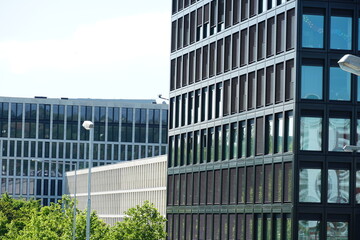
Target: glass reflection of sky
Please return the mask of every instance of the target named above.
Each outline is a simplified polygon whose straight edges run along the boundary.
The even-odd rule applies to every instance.
[[[301,84],[301,98],[304,99],[317,99],[321,100],[323,97],[322,93],[323,91],[323,68],[320,66],[302,66],[301,75],[302,73]]]
[[[350,73],[344,71],[337,67],[331,67],[330,70],[330,100],[339,100],[346,101],[350,100]]]
[[[331,33],[330,45],[331,49],[344,49],[349,50],[351,49],[352,41],[351,42],[352,36],[352,18],[350,17],[346,17],[332,16],[331,18],[331,22],[330,35]]]
[[[318,15],[303,15],[302,36],[302,46],[308,48],[323,48],[324,23],[324,16]]]

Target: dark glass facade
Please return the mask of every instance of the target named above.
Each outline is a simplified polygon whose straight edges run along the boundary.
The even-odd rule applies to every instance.
[[[200,1],[173,0],[171,42],[169,140],[167,211],[169,239],[360,239],[360,212],[359,207],[360,165],[358,153],[349,153],[342,150],[343,145],[359,145],[360,111],[357,106],[360,94],[358,78],[341,70],[336,62],[347,52],[359,56],[360,0],[337,1],[333,0],[312,1],[296,0],[220,0]]]

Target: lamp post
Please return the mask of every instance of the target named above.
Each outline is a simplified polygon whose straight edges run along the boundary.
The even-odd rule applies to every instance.
[[[360,57],[355,56],[350,54],[345,54],[338,62],[338,63],[341,69],[347,72],[353,73],[354,74],[360,76]]]
[[[67,162],[63,163],[66,165],[67,164],[73,166],[74,166],[74,198],[73,215],[73,224],[72,235],[72,239],[75,240],[76,238],[76,204],[77,186],[77,164],[75,163],[65,163]],[[38,159],[32,159],[32,161],[44,163],[50,163],[52,162],[48,160]]]
[[[91,221],[90,223],[91,209],[91,172],[93,157],[93,140],[94,134],[93,129],[94,131],[94,126],[93,122],[86,120],[88,121],[84,121],[82,125],[85,129],[89,131],[89,136],[90,134],[89,141],[89,153],[88,180],[88,190],[87,195],[88,193],[87,202],[87,209],[86,228],[86,239],[89,240],[90,240],[90,227]]]

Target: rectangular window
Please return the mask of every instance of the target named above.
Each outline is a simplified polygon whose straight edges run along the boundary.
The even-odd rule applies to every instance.
[[[265,58],[266,42],[265,25],[265,21],[258,23],[258,36],[257,53],[257,59],[260,60]]]
[[[229,203],[231,204],[235,204],[237,203],[236,199],[237,195],[237,191],[236,168],[232,168],[230,169],[229,186]],[[360,173],[358,174],[360,175]],[[358,177],[360,178],[360,176]]]
[[[239,93],[239,108],[240,112],[245,111],[246,109],[247,102],[246,87],[246,75],[242,75],[240,76]]]
[[[299,202],[310,203],[320,203],[321,201],[321,169],[301,168],[300,167],[299,174]]]
[[[330,71],[329,96],[329,100],[349,101],[351,97],[351,74],[348,72],[344,71],[338,67],[330,67]]]
[[[295,9],[290,9],[292,10],[287,11],[286,28],[286,49],[289,50],[294,48],[295,47],[295,43],[296,29]]]
[[[194,69],[195,65],[194,67],[195,61],[195,51],[191,51],[193,52],[190,52],[189,57],[189,84],[195,83],[194,82],[194,73],[195,73]]]
[[[313,8],[309,9],[305,8],[304,13],[302,17],[302,47],[305,48],[323,48],[324,46],[324,10],[322,9],[315,9]]]
[[[238,203],[240,204],[245,203],[245,196],[244,192],[245,186],[245,172],[243,167],[239,168],[238,169],[238,184],[237,189]]]
[[[257,49],[256,42],[257,44],[256,37],[256,25],[249,27],[249,63],[251,63],[255,61],[256,59],[256,53]]]
[[[225,28],[227,28],[231,26],[232,24],[231,19],[232,21],[232,0],[226,0],[225,13]]]
[[[274,164],[274,202],[278,202],[278,203],[282,202],[282,185],[283,187],[282,174],[283,174],[282,167],[281,163],[278,163]]]
[[[214,204],[220,204],[221,192],[221,174],[220,170],[215,170],[213,176],[214,174],[214,184],[215,185],[211,186],[214,190]]]
[[[201,77],[201,70],[202,54],[202,49],[200,48],[196,50],[196,54],[195,69],[195,82],[196,82],[200,81]]]
[[[349,239],[349,231],[350,231],[349,227],[349,223],[344,221],[329,221],[328,220],[326,229],[327,231],[327,238],[325,239]]]
[[[275,153],[279,153],[283,152],[284,138],[284,121],[283,114],[281,113],[279,113],[275,115]]]
[[[264,104],[264,96],[265,98],[264,90],[265,76],[264,69],[262,69],[257,71],[257,76],[256,93],[256,107],[259,108],[263,106]]]
[[[248,110],[254,109],[255,107],[255,96],[256,98],[255,89],[255,72],[252,72],[248,74],[248,95],[247,93],[248,101]]]
[[[211,77],[215,75],[215,66],[216,54],[215,56],[216,50],[216,43],[214,42],[213,41],[210,45],[209,63],[209,77]]]
[[[240,66],[243,66],[247,64],[248,54],[248,36],[247,29],[245,29],[241,31],[240,40],[241,41],[240,44]]]
[[[208,78],[208,58],[209,54],[208,45],[207,45],[202,48],[203,53],[202,60],[202,79],[204,79]]]
[[[278,103],[283,101],[284,95],[284,84],[285,80],[284,67],[284,63],[278,63],[280,64],[276,64],[276,68],[275,83],[275,102]]]
[[[285,152],[292,152],[293,150],[293,141],[294,123],[293,113],[292,111],[288,111],[287,113],[286,111],[285,128]]]
[[[304,64],[301,68],[301,98],[304,99],[317,99],[319,100],[323,99],[323,63],[321,62],[306,62],[306,60],[305,59],[303,64]]]
[[[328,172],[328,178],[327,201],[328,203],[347,204],[350,202],[350,171],[346,169],[329,169]]]
[[[230,135],[230,159],[237,159],[238,155],[238,132],[237,123],[233,123],[231,124]]]
[[[350,131],[351,123],[350,118],[338,118],[330,117],[329,120],[329,126],[328,139],[329,137],[328,146],[328,150],[331,151],[343,151],[343,147],[346,145],[350,145]]]
[[[178,49],[182,48],[182,44],[183,36],[182,37],[183,31],[183,18],[179,18],[177,22],[177,49]]]
[[[265,101],[266,105],[270,105],[274,103],[274,92],[275,76],[274,67],[272,66],[266,68],[266,90]]]
[[[294,60],[292,59],[287,61],[286,62],[286,66],[285,75],[286,73],[285,82],[285,100],[288,101],[293,99],[294,97],[294,89],[295,75],[295,71]]]
[[[301,117],[300,122],[300,150],[313,151],[321,151],[322,149],[322,118],[320,117]]]
[[[249,15],[249,0],[242,0],[241,3],[241,21],[243,21],[247,19]]]
[[[351,50],[352,48],[352,12],[346,12],[342,10],[338,10],[336,11],[334,10],[330,19],[330,48],[332,49]]]
[[[246,203],[253,203],[254,199],[254,167],[247,167],[246,170]]]
[[[283,13],[278,15],[277,14],[276,22],[277,20],[276,27],[276,52],[279,53],[283,52],[285,49],[285,14]]]
[[[223,39],[221,39],[217,41],[217,47],[216,68],[216,74],[219,74],[223,72],[223,61],[224,57],[223,56],[224,46]]]
[[[238,32],[232,35],[232,69],[234,69],[238,67],[239,65],[239,60],[240,54],[239,50],[240,48],[239,43],[240,45],[239,38],[239,34]]]
[[[263,199],[263,166],[261,165],[255,167],[255,203],[262,203]]]
[[[231,104],[230,106],[231,100],[231,91],[230,80],[226,80],[228,81],[224,81],[223,94],[223,116],[226,116],[230,114],[230,110]]]
[[[246,156],[246,152],[247,140],[246,135],[247,137],[246,126],[245,121],[241,121],[243,122],[239,122],[239,141],[240,145],[239,148],[239,152],[238,156],[241,158],[245,158]],[[250,146],[250,143],[249,144]]]
[[[248,121],[248,136],[247,134],[248,140],[247,139],[248,144],[247,149],[248,150],[247,155],[249,157],[253,157],[255,154],[255,123],[253,119],[249,120]]]
[[[190,32],[189,25],[190,27],[189,23],[190,25],[189,18],[189,14],[186,14],[184,17],[184,28],[183,39],[183,43],[184,47],[188,45],[189,43],[189,34]]]
[[[230,98],[231,104],[231,114],[237,113],[238,111],[239,94],[238,93],[238,77],[236,77],[231,80],[231,100]]]
[[[266,117],[265,135],[265,145],[266,149],[265,153],[268,154],[273,154],[274,150],[274,122],[273,117],[274,116],[270,115]]]
[[[256,119],[256,155],[263,155],[264,153],[264,146],[263,135],[264,131],[263,122],[263,117],[260,117]]]
[[[224,72],[229,71],[231,68],[231,36],[227,36],[225,39],[225,43],[224,56]]]
[[[273,187],[272,182],[273,180],[272,165],[268,164],[264,166],[265,171],[264,174],[264,184],[265,182],[264,191],[264,202],[267,203],[271,203],[272,201],[272,191]]]
[[[299,220],[298,230],[298,239],[320,239],[320,234],[321,224],[319,220]]]
[[[284,176],[284,182],[283,186],[284,190],[284,202],[291,202],[292,200],[292,194],[293,184],[292,176],[293,178],[292,169],[292,163],[290,162],[286,163],[284,163],[284,172],[283,170]]]
[[[267,55],[268,57],[274,55],[275,49],[275,21],[274,17],[267,19]]]

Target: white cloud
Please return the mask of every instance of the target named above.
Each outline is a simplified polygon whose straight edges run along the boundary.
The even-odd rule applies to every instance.
[[[9,65],[12,72],[16,74],[23,74],[35,70],[51,69],[54,70],[73,70],[77,68],[88,67],[102,67],[126,64],[130,62],[143,60],[148,61],[152,61],[158,57],[165,57],[169,56],[170,27],[169,22],[170,16],[165,13],[156,13],[158,14],[136,15],[105,20],[91,25],[80,25],[71,38],[65,39],[50,39],[38,41],[16,41],[0,42],[0,60],[4,61]]]

